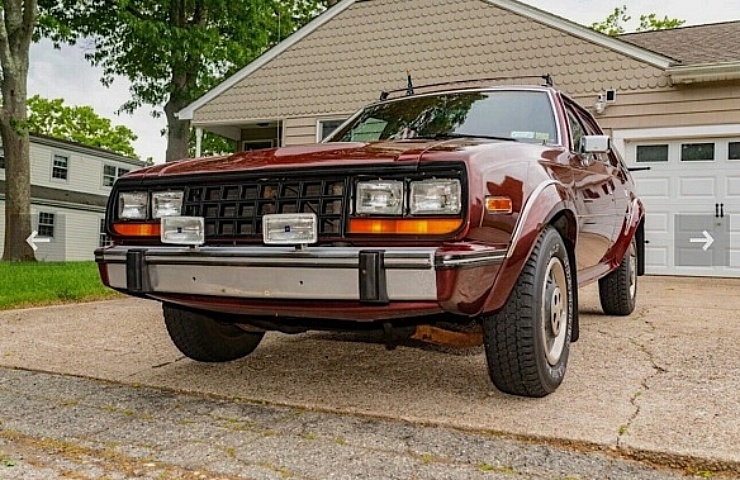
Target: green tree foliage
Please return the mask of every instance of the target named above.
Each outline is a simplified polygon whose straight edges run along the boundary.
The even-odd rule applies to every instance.
[[[232,140],[213,133],[204,131],[201,143],[201,156],[210,156],[235,153],[236,149],[236,142]],[[195,138],[195,131],[192,129],[189,145],[189,149],[188,153],[191,158],[196,156],[195,147],[196,143]]]
[[[52,0],[43,6],[65,28],[90,42],[86,56],[92,64],[104,68],[103,84],[109,85],[118,74],[131,80],[131,98],[121,109],[129,112],[143,105],[162,106],[167,119],[167,162],[188,155],[189,122],[178,120],[176,113],[228,76],[286,37],[327,6],[326,0],[144,0],[134,2],[127,0]]]
[[[88,146],[102,148],[130,157],[137,157],[132,142],[138,138],[128,127],[121,125],[113,125],[109,119],[101,117],[89,106],[66,106],[62,98],[49,100],[36,95],[28,99],[28,128],[30,132],[42,134],[61,139],[76,142]]]
[[[640,16],[640,24],[637,30],[638,32],[645,31],[650,31],[677,28],[685,24],[686,21],[665,16],[661,19],[656,17],[658,16],[654,13]]]
[[[590,27],[592,29],[610,36],[614,36],[625,33],[626,29],[625,25],[633,18],[627,12],[627,6],[623,5],[615,8],[603,21],[593,23]],[[686,21],[665,16],[661,19],[654,13],[640,15],[639,25],[636,30],[638,32],[660,30],[681,27]]]

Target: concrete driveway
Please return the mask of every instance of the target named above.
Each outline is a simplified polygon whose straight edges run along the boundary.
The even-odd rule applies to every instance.
[[[224,365],[199,364],[183,358],[171,344],[164,328],[158,303],[131,299],[76,305],[0,312],[0,365],[72,375],[293,406],[359,414],[531,438],[579,447],[616,449],[629,456],[678,467],[690,466],[740,472],[740,281],[723,279],[642,277],[637,312],[626,319],[601,315],[595,286],[581,290],[582,337],[573,347],[566,381],[555,394],[540,400],[519,398],[497,393],[487,378],[483,353],[480,349],[456,350],[404,347],[388,352],[381,344],[357,341],[357,336],[320,333],[291,336],[270,333],[251,357]]]

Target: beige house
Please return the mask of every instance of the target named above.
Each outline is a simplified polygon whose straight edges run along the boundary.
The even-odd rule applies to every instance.
[[[650,273],[725,276],[740,276],[740,21],[610,37],[514,0],[344,0],[181,111],[180,118],[190,119],[197,132],[213,131],[239,142],[241,150],[319,141],[359,107],[377,99],[381,90],[406,87],[406,71],[410,71],[416,84],[505,76],[552,74],[556,86],[594,112],[630,165],[652,167],[634,174],[649,212],[647,224],[647,260]],[[704,218],[716,243],[699,260],[693,252],[704,244],[690,241],[705,229],[694,221],[682,221],[688,213]]]

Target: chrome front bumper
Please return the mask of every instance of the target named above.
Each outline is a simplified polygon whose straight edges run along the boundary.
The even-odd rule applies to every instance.
[[[312,247],[301,249],[290,247],[203,247],[198,249],[186,247],[152,247],[117,246],[96,250],[96,259],[110,287],[141,295],[161,293],[252,299],[329,300],[349,300],[381,304],[393,301],[426,301],[437,300],[437,270],[499,264],[505,259],[506,251],[489,249],[459,253],[442,253],[434,248],[381,248]]]

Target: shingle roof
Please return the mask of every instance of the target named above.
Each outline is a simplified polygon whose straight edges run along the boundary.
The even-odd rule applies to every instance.
[[[729,22],[683,27],[674,29],[635,33],[621,35],[617,38],[632,44],[667,56],[679,61],[684,65],[709,64],[727,62],[740,61],[740,21]]]

